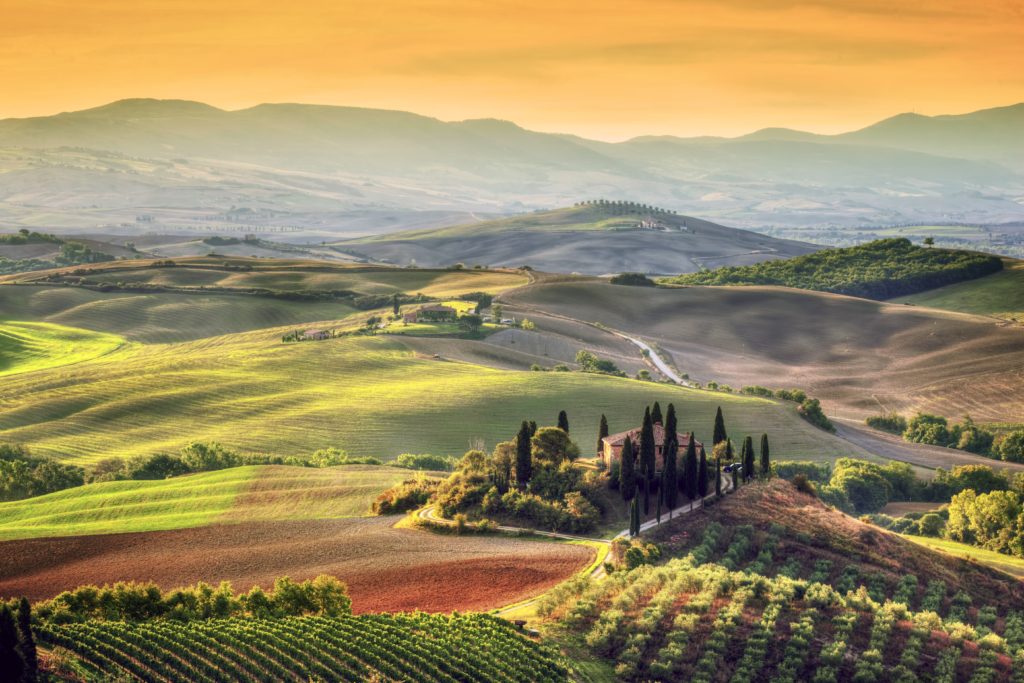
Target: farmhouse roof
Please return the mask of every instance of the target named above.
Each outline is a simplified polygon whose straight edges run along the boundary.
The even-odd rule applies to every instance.
[[[613,446],[622,446],[627,436],[633,444],[639,443],[642,428],[640,427],[607,436],[602,439],[603,442]],[[655,446],[664,446],[665,436],[665,429],[661,423],[655,423],[653,426]],[[677,433],[677,443],[680,449],[688,447],[689,443],[689,434]],[[695,446],[702,446],[700,441],[695,440]]]
[[[433,305],[426,306],[418,310],[423,311],[446,312],[456,312],[454,308],[448,306],[435,304]]]

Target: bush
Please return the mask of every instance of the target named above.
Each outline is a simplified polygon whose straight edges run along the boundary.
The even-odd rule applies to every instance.
[[[626,272],[614,276],[610,278],[610,283],[617,285],[639,286],[648,287],[655,287],[656,283],[650,279],[645,275],[641,273]]]
[[[772,390],[762,386],[755,385],[751,386],[746,386],[742,388],[741,393],[756,396],[770,398],[774,397],[774,393]]]
[[[818,399],[814,398],[806,398],[798,408],[798,413],[808,421],[816,426],[829,432],[835,432],[835,428],[822,410]]]
[[[0,444],[0,501],[11,501],[44,494],[82,485],[85,480],[85,470],[80,467],[64,464],[48,459],[32,457],[24,446]]]
[[[873,428],[895,434],[901,435],[907,428],[907,420],[901,415],[894,413],[868,417],[865,422],[869,426]]]
[[[792,482],[797,491],[805,494],[815,496],[815,488],[804,474],[797,474],[793,477]]]
[[[298,584],[287,577],[278,578],[271,593],[265,592],[257,586],[247,594],[235,594],[227,581],[216,588],[201,582],[191,587],[164,592],[154,583],[121,582],[103,587],[83,586],[60,594],[51,600],[37,604],[33,611],[34,619],[57,624],[100,620],[137,622],[158,619],[189,621],[236,616],[275,617],[318,615],[334,617],[351,614],[351,603],[344,583],[329,575],[322,575]]]
[[[377,515],[383,515],[403,513],[419,508],[427,504],[430,498],[437,489],[439,482],[421,476],[414,479],[407,480],[382,492],[371,505],[371,511]]]
[[[454,457],[446,456],[441,456],[429,454],[418,454],[404,453],[399,455],[393,464],[398,467],[417,470],[442,471],[450,471],[454,469],[455,463]]]
[[[995,451],[1002,460],[1010,462],[1024,463],[1024,430],[1016,430],[1003,435],[996,446]]]

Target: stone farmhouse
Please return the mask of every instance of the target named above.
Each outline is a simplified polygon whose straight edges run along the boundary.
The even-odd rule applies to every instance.
[[[628,437],[633,445],[634,453],[639,453],[641,426],[636,428],[610,435],[601,440],[601,452],[597,454],[603,461],[606,467],[610,469],[613,462],[618,462],[625,439]],[[660,473],[664,462],[665,429],[659,421],[653,425],[654,438],[655,442],[656,471]],[[676,436],[678,447],[678,458],[682,458],[689,446],[689,435],[677,432]],[[695,447],[699,451],[702,446],[701,442],[695,439]]]

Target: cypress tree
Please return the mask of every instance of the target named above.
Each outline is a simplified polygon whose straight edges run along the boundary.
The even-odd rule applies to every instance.
[[[23,660],[18,648],[19,641],[17,629],[14,618],[9,607],[5,603],[0,609],[0,681],[8,681],[15,682],[23,680],[25,668]]]
[[[517,483],[520,489],[525,489],[532,475],[532,449],[531,442],[532,434],[530,424],[524,420],[517,436],[516,477]]]
[[[698,465],[694,434],[690,431],[689,438],[689,442],[684,463],[684,476],[687,498],[691,502],[697,498],[699,490],[698,479]]]
[[[660,423],[664,425],[663,418],[661,408],[659,402],[656,401],[651,412],[652,422],[656,424]]]
[[[635,462],[631,440],[627,436],[622,446],[620,458],[620,490],[625,501],[628,502],[635,496],[636,492],[637,483],[635,471]]]
[[[748,453],[747,449],[748,445],[746,440],[744,440],[741,447],[739,462],[741,466],[741,473],[744,480],[747,478],[746,471],[748,457]]]
[[[561,429],[567,433],[569,432],[569,424],[567,414],[565,410],[561,410],[558,415],[557,426]]]
[[[733,469],[731,474],[732,474],[733,489],[734,491],[738,490],[740,486],[740,482],[739,475],[736,469]]]
[[[715,467],[716,471],[715,478],[715,489],[716,497],[720,498],[722,494],[721,481],[721,464],[720,460],[716,459],[715,462]]]
[[[661,524],[662,505],[663,507],[665,494],[664,483],[665,474],[663,468],[658,493],[656,513],[657,524]]]
[[[655,474],[656,458],[656,449],[651,411],[648,407],[645,412],[640,438],[640,459],[642,475],[644,479],[644,515],[650,515],[649,501],[651,484]]]
[[[724,423],[724,419],[721,408],[719,405],[716,413],[713,436],[713,446],[727,439],[727,434]]]
[[[600,418],[599,433],[597,443],[597,453],[600,455],[603,449],[603,444],[602,440],[609,435],[609,431],[606,417],[603,413]]]
[[[17,620],[18,638],[19,642],[18,646],[24,665],[24,677],[27,683],[35,683],[38,678],[38,661],[37,650],[31,628],[31,608],[27,598],[22,597],[19,602]]]
[[[676,412],[673,404],[669,403],[667,409],[665,421],[666,440],[670,437],[674,440],[678,439],[677,435],[678,429]]]
[[[536,434],[538,427],[536,421],[529,421],[528,426],[529,424],[529,434],[531,438]]]
[[[633,501],[630,505],[630,536],[636,536],[640,531],[640,498],[633,491]]]
[[[708,493],[708,471],[705,451],[702,445],[700,449],[699,458],[699,465],[697,477],[698,494],[702,500]]]
[[[400,311],[400,300],[399,295],[396,291],[393,296],[393,312],[396,317]]]
[[[744,449],[746,452],[746,458],[744,462],[744,467],[743,472],[744,478],[748,481],[754,478],[755,472],[755,452],[751,436],[746,436],[744,443]]]
[[[664,452],[663,479],[662,484],[664,499],[667,506],[670,512],[676,507],[679,488],[677,459],[678,457],[678,446],[674,437],[670,439],[667,434],[667,441]]]
[[[760,459],[761,475],[767,478],[770,474],[770,459],[768,435],[766,434],[762,434],[760,447],[761,455]]]

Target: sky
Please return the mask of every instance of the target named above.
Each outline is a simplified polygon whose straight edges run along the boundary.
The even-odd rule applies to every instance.
[[[87,0],[0,0],[0,118],[42,115],[91,107],[130,97],[194,99],[231,110],[266,102],[297,102],[399,109],[451,120],[491,117],[512,120],[527,128],[618,140],[644,134],[735,135],[773,125],[829,133],[855,129],[900,112],[959,113],[1024,101],[1024,0],[942,0],[895,3],[890,0],[361,0]]]

